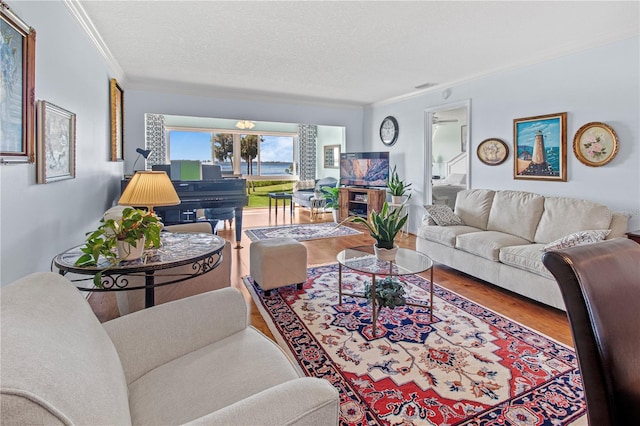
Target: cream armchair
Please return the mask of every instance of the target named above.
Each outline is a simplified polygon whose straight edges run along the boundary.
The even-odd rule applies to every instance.
[[[314,378],[303,378],[278,345],[249,325],[247,305],[238,289],[227,288],[171,302],[140,311],[100,324],[84,297],[67,279],[53,273],[35,273],[0,289],[1,303],[0,309],[2,377],[0,392],[0,424],[159,425],[189,424],[278,425],[335,425],[338,421],[338,391],[325,380]]]

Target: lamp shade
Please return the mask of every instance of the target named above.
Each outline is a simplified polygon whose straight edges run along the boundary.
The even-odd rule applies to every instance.
[[[173,185],[165,171],[138,171],[131,179],[122,194],[119,201],[118,205],[135,206],[144,206],[148,207],[149,211],[153,211],[153,206],[168,206],[180,204],[180,199]]]

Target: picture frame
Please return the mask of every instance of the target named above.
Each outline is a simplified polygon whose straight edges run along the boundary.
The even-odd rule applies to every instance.
[[[124,110],[123,106],[124,98],[124,93],[121,87],[115,78],[110,79],[110,107],[111,129],[111,161],[124,161]]]
[[[567,176],[566,127],[567,112],[513,119],[514,129],[514,169],[513,173],[514,179],[522,179],[566,182]]]
[[[325,145],[324,148],[324,167],[327,168],[335,169],[339,168],[340,155],[341,145]]]
[[[75,178],[76,119],[76,114],[66,110],[47,101],[39,100],[37,104],[37,146],[37,183],[44,184],[62,180]]]
[[[494,138],[489,138],[480,143],[477,149],[477,156],[481,162],[487,165],[494,166],[504,163],[508,157],[509,153],[509,148],[507,144],[500,139]]]
[[[3,94],[3,99],[0,105],[0,163],[33,163],[35,159],[35,75],[36,31],[28,25],[13,12],[6,3],[0,1],[0,50],[8,54],[2,58],[4,71],[0,77],[0,90]]]
[[[573,151],[578,160],[584,164],[591,167],[600,167],[612,161],[618,153],[618,138],[616,132],[608,125],[602,122],[589,122],[579,128],[574,137],[573,142]]]

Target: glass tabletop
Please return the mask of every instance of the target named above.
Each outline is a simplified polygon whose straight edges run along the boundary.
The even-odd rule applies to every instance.
[[[225,240],[217,235],[202,233],[181,233],[161,232],[161,248],[145,250],[142,258],[129,261],[121,261],[118,265],[108,268],[111,273],[127,273],[165,269],[191,263],[219,252],[224,248]],[[56,256],[53,261],[60,270],[84,274],[93,274],[110,266],[109,262],[101,257],[99,264],[95,266],[75,266],[75,261],[83,254],[80,249],[83,245],[68,250]]]
[[[289,193],[279,192],[271,192],[273,193],[268,193],[268,196],[272,198],[291,198],[293,194]]]
[[[342,250],[337,256],[337,260],[341,265],[360,272],[379,275],[411,275],[423,272],[433,267],[433,261],[425,255],[414,250],[403,248],[398,249],[395,261],[392,262],[379,260],[375,255],[373,245],[368,245]]]

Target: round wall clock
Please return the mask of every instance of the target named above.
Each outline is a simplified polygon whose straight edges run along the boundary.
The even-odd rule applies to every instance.
[[[384,118],[380,126],[380,137],[384,145],[391,146],[397,141],[399,130],[398,121],[392,116],[388,116]]]
[[[499,139],[493,138],[484,140],[480,143],[477,149],[477,156],[484,164],[491,165],[498,165],[504,162],[507,158],[509,153],[509,149],[505,142]]]

